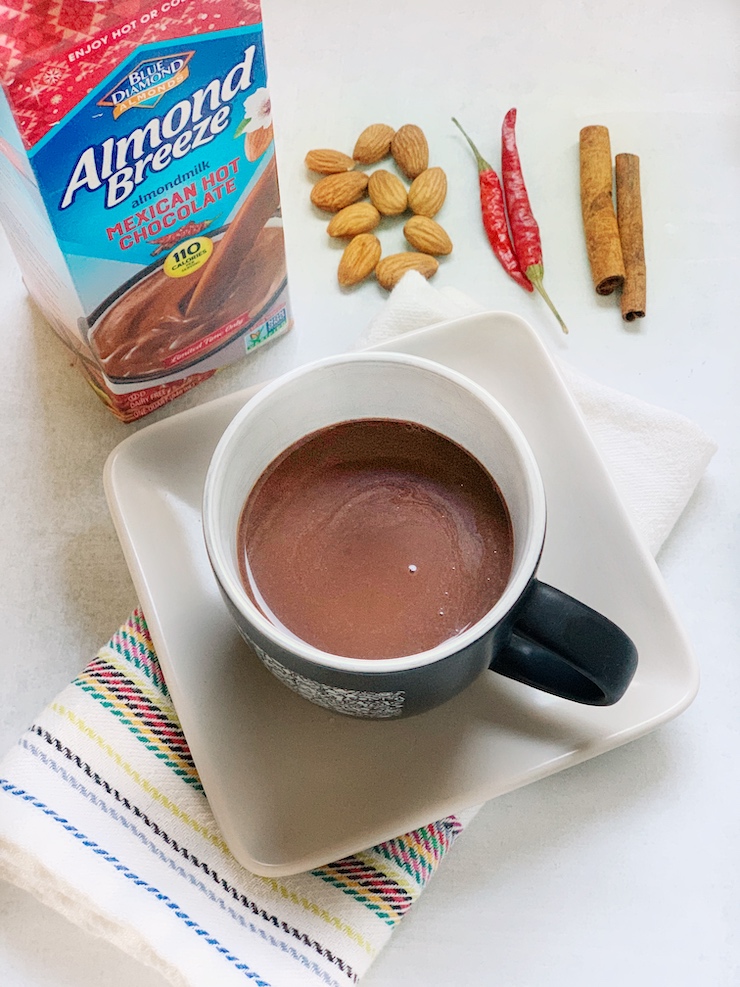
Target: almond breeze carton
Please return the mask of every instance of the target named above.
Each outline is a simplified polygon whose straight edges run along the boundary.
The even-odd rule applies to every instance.
[[[96,392],[119,418],[130,421],[143,416],[290,327],[284,245],[259,2],[245,0],[169,0],[159,3],[60,0],[54,3],[20,0],[0,7],[0,218],[15,252],[29,292],[67,346]]]

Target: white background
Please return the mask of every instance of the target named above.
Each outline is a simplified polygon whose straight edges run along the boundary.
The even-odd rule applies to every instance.
[[[658,561],[703,670],[700,695],[684,715],[639,741],[492,802],[479,813],[364,981],[370,987],[473,985],[504,987],[730,986],[740,983],[740,642],[738,554],[740,483],[736,384],[739,362],[740,5],[734,0],[625,0],[611,5],[581,0],[457,0],[366,0],[361,4],[324,0],[264,0],[265,18],[295,331],[155,416],[159,418],[319,356],[347,349],[386,297],[374,281],[343,292],[334,279],[340,249],[323,233],[327,220],[312,208],[303,157],[312,146],[351,150],[358,133],[370,122],[417,123],[428,133],[432,162],[446,168],[451,188],[440,217],[456,245],[434,282],[454,286],[490,308],[512,309],[529,320],[552,351],[599,380],[694,418],[719,444],[719,451]],[[0,399],[1,480],[0,755],[122,622],[137,602],[103,497],[101,478],[105,457],[133,428],[114,422],[70,365],[67,353],[28,301],[11,253],[0,239],[0,324],[4,370]],[[648,317],[631,331],[622,323],[614,300],[595,297],[585,254],[578,193],[578,131],[591,122],[609,126],[613,149],[641,156],[649,284]],[[21,891],[0,887],[0,982],[17,987],[162,987],[165,981],[130,958],[80,931]],[[508,107],[517,105],[520,152],[544,244],[547,287],[572,329],[566,341],[540,300],[525,295],[493,261],[480,227],[475,164],[449,117],[456,114],[496,164],[500,122]],[[386,252],[402,247],[400,225],[381,234]]]

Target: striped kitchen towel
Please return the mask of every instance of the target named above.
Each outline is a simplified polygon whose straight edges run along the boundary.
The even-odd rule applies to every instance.
[[[260,985],[349,984],[358,981],[420,893],[472,814],[447,818],[308,873],[281,879],[257,877],[240,866],[230,854],[214,821],[157,660],[143,614],[137,610],[71,684],[43,712],[0,765],[0,876],[17,883],[94,934],[100,935],[158,970],[175,985],[211,987],[243,983]]]

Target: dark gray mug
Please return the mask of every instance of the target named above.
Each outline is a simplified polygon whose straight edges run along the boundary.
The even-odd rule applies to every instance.
[[[224,600],[241,634],[275,677],[308,700],[336,712],[364,718],[392,718],[419,713],[448,701],[488,669],[569,700],[594,705],[611,705],[625,693],[637,667],[637,651],[628,636],[607,618],[535,577],[547,530],[545,492],[536,460],[521,430],[502,406],[480,386],[444,366],[411,355],[396,353],[358,353],[322,360],[290,372],[260,390],[234,418],[219,441],[207,473],[203,504],[203,525],[208,556]],[[271,462],[298,440],[328,425],[362,418],[385,418],[418,423],[447,437],[471,453],[495,479],[506,501],[515,535],[512,573],[502,596],[478,622],[432,649],[403,657],[368,660],[325,653],[270,622],[250,598],[241,582],[237,553],[237,533],[241,512],[250,490]]]

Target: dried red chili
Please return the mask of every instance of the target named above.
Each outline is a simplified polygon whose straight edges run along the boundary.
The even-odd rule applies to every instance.
[[[183,226],[172,232],[166,234],[158,238],[152,238],[150,242],[157,245],[155,250],[152,251],[152,256],[155,256],[162,252],[169,250],[184,239],[198,235],[204,230],[212,224],[213,220],[198,222],[190,220]]]
[[[533,283],[526,277],[514,250],[508,230],[503,191],[497,174],[488,162],[483,159],[476,146],[457,120],[453,117],[453,121],[468,142],[475,156],[479,173],[480,200],[483,224],[487,237],[495,255],[510,276],[527,291],[533,291]]]
[[[541,241],[538,225],[533,215],[522,171],[515,135],[516,109],[512,107],[505,116],[502,127],[502,176],[506,208],[515,252],[521,268],[528,279],[541,295],[555,316],[564,332],[568,332],[567,327],[546,292],[543,283],[544,268]]]

